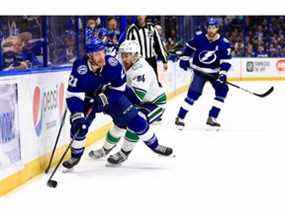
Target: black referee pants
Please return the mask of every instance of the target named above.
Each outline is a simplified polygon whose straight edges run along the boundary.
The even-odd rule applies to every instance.
[[[155,73],[157,80],[158,83],[161,88],[162,86],[160,82],[159,83],[158,73],[157,66],[157,62],[156,57],[151,57],[153,58],[145,58],[145,59],[153,69]]]

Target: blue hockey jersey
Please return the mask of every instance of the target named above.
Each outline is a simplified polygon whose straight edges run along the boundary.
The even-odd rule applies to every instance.
[[[183,53],[184,56],[191,56],[194,52],[191,68],[195,70],[201,71],[207,73],[216,73],[222,70],[227,71],[230,69],[231,65],[229,61],[231,58],[231,50],[229,41],[224,37],[220,35],[218,39],[214,41],[209,41],[204,32],[198,31],[195,35],[193,39],[186,43]]]
[[[104,91],[104,88],[108,87],[108,96],[109,102],[116,101],[125,92],[126,82],[126,76],[124,71],[121,65],[118,60],[111,56],[105,56],[105,64],[100,71],[96,72],[92,71],[87,57],[85,57],[78,59],[74,62],[68,85],[66,102],[69,109],[72,113],[85,111],[86,102],[85,101],[86,97],[93,97]]]

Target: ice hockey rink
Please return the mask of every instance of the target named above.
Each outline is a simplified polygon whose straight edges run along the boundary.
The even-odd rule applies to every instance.
[[[114,168],[106,167],[106,160],[95,161],[90,160],[86,154],[80,165],[71,172],[64,172],[61,168],[54,178],[59,181],[56,189],[46,187],[47,175],[42,175],[37,177],[0,199],[0,212],[27,212],[31,213],[44,212],[118,212],[126,213],[147,212],[209,212],[223,212],[227,213],[256,212],[285,212],[285,172],[284,168],[285,156],[284,131],[284,103],[285,85],[283,81],[236,82],[237,84],[257,92],[263,92],[271,86],[275,87],[274,93],[265,98],[259,98],[248,94],[234,88],[231,88],[219,120],[223,128],[219,131],[208,130],[205,124],[213,98],[213,91],[210,85],[206,85],[204,93],[189,113],[187,119],[187,126],[184,131],[175,130],[173,122],[185,93],[169,101],[162,123],[153,125],[161,144],[166,144],[174,148],[175,157],[160,157],[150,151],[143,143],[139,143],[127,161],[119,167]],[[101,147],[103,140],[95,144],[92,148]]]

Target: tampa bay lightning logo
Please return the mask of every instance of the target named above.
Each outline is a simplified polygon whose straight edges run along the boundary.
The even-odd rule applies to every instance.
[[[202,51],[199,55],[199,61],[202,63],[206,64],[210,64],[214,62],[217,58],[215,51],[203,50],[205,51]]]
[[[82,75],[86,74],[88,71],[87,66],[86,65],[82,65],[77,68],[77,72]]]
[[[109,57],[108,59],[108,63],[112,66],[117,66],[118,64],[118,60],[112,57]]]

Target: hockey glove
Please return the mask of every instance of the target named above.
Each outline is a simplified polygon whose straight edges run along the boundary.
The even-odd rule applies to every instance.
[[[227,80],[226,71],[220,71],[217,78],[217,81],[222,84],[225,84]]]
[[[88,101],[90,102],[88,103],[92,104],[93,108],[94,111],[97,112],[102,112],[108,105],[109,104],[107,96],[103,93],[101,93]]]
[[[71,115],[70,120],[71,128],[70,132],[71,134],[71,138],[75,140],[84,140],[88,132],[88,128],[86,118],[85,118],[83,113],[75,113]]]
[[[188,68],[190,68],[190,58],[186,56],[182,56],[181,58],[180,56],[179,65],[183,70],[187,71]]]

